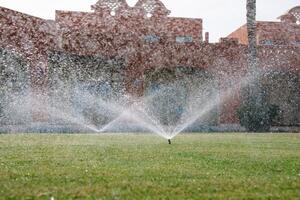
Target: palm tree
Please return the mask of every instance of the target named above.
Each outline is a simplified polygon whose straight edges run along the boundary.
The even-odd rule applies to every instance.
[[[248,38],[249,50],[248,55],[249,53],[248,60],[248,65],[249,69],[251,72],[255,72],[257,67],[257,50],[256,31],[256,0],[247,0],[247,22]]]
[[[261,91],[261,87],[259,79],[259,70],[258,66],[257,49],[257,41],[256,36],[257,38],[256,31],[256,0],[247,0],[247,21],[248,41],[248,70],[250,77],[254,78],[255,81],[249,83],[249,88],[248,95],[251,97],[256,97],[256,102],[258,105],[261,103],[262,99]]]
[[[262,91],[262,87],[260,81],[260,73],[258,65],[257,52],[256,27],[256,0],[247,0],[247,19],[248,41],[248,73],[250,76],[250,81],[246,91],[247,91],[246,98],[238,111],[239,118],[242,126],[246,127],[248,131],[254,132],[259,131],[267,131],[271,128],[272,121],[276,116],[278,112],[273,105],[270,104],[266,101],[265,96]]]

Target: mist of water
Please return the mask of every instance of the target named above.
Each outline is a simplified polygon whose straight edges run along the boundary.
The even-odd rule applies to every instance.
[[[189,87],[181,87],[184,80],[176,79],[171,83],[164,84],[159,89],[152,91],[141,97],[135,97],[122,93],[115,95],[114,98],[109,98],[101,93],[94,93],[82,87],[79,82],[74,85],[71,97],[65,94],[61,95],[50,94],[38,95],[31,91],[24,91],[20,94],[10,95],[11,99],[6,108],[6,113],[10,113],[12,119],[22,121],[23,126],[30,126],[30,114],[34,115],[38,113],[44,116],[46,122],[63,125],[68,124],[73,124],[91,132],[101,133],[104,132],[123,132],[129,130],[140,130],[154,133],[164,138],[169,139],[173,138],[197,122],[205,121],[209,117],[210,113],[217,109],[222,105],[236,93],[257,79],[258,74],[253,74],[238,78],[229,76],[229,85],[223,84],[222,90],[213,80],[209,80],[199,85],[190,82],[184,83]],[[60,82],[60,87],[55,90],[59,91],[62,88],[70,88],[70,86]],[[68,96],[68,98],[62,98],[62,96]],[[96,120],[99,118],[106,120]],[[183,94],[184,98],[179,95]]]

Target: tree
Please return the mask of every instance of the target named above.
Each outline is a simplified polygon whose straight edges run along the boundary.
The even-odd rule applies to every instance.
[[[247,21],[248,43],[248,76],[250,76],[250,80],[249,85],[246,89],[246,92],[244,96],[244,100],[241,106],[238,110],[238,115],[241,125],[245,127],[249,131],[254,132],[269,131],[274,118],[278,115],[279,109],[277,106],[269,104],[266,99],[265,95],[263,93],[262,88],[259,77],[260,71],[258,67],[257,51],[256,18],[256,0],[247,0]]]
[[[249,70],[254,71],[256,71],[257,67],[257,50],[256,31],[256,0],[247,0],[247,23],[248,41],[249,46],[248,59],[248,64]]]
[[[248,42],[248,74],[251,78],[256,77],[258,76],[257,72],[259,71],[258,65],[257,54],[257,48],[256,21],[256,0],[247,0],[247,7],[246,5],[247,13],[247,22]],[[259,83],[259,81],[252,81],[249,83],[248,92],[248,96],[255,96],[257,97],[256,101],[258,105],[261,101],[261,87]]]

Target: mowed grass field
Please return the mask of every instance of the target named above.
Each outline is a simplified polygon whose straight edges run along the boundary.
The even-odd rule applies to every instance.
[[[213,199],[300,199],[300,134],[183,134],[174,139],[172,145],[168,145],[166,140],[154,135],[135,134],[75,135],[21,134],[17,135],[0,135],[0,199],[50,199],[52,195],[56,199]]]

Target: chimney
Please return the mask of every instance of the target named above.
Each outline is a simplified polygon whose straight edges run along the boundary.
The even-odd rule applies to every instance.
[[[205,43],[209,43],[209,32],[205,32]]]

